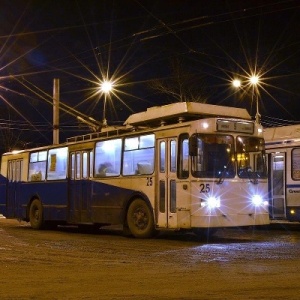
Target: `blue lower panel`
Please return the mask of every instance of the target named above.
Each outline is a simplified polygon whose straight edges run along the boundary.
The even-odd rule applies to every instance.
[[[7,180],[4,176],[0,175],[0,214],[6,215],[6,190]]]
[[[114,224],[119,224],[124,220],[126,204],[133,195],[138,193],[132,190],[119,187],[104,182],[87,180],[65,180],[63,181],[33,182],[14,182],[7,184],[0,185],[0,209],[4,216],[8,218],[15,218],[28,221],[28,215],[27,213],[30,201],[35,198],[40,199],[43,206],[44,220],[47,221],[51,220],[72,223],[91,223]]]
[[[40,182],[30,183],[32,182],[24,183],[19,183],[14,187],[8,185],[7,210],[6,214],[8,218],[17,218],[25,220],[26,218],[26,212],[29,204],[32,199],[36,197],[40,199],[42,203],[44,210],[44,220],[61,220],[66,221],[67,216],[68,196],[68,188],[67,181],[51,181],[46,183]]]
[[[95,181],[92,181],[92,190],[90,206],[91,212],[91,221],[95,223],[120,224],[124,218],[126,204],[129,199],[133,196],[134,192],[133,190],[123,188]]]

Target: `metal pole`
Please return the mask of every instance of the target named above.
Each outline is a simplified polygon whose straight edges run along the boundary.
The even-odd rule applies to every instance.
[[[59,100],[59,88],[60,90],[59,83],[59,79],[55,78],[53,84],[53,144],[59,144]]]
[[[258,93],[256,93],[256,118],[255,116],[256,123],[260,124],[261,119],[261,115],[259,113],[259,105],[258,101],[259,101]]]
[[[104,96],[104,101],[103,112],[103,116],[102,125],[103,127],[107,127],[106,112],[106,93]]]

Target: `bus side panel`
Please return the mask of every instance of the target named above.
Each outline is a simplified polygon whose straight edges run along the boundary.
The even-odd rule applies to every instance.
[[[124,216],[127,202],[134,194],[138,194],[133,190],[119,187],[113,184],[107,184],[103,182],[93,181],[92,186],[91,212],[91,219],[93,223],[119,224],[121,224],[124,219]],[[114,180],[111,182],[121,185],[119,182]]]
[[[4,176],[0,175],[0,214],[4,215],[5,217],[6,213],[6,196],[7,184],[7,180]]]
[[[43,207],[43,216],[45,221],[67,221],[68,212],[68,186],[67,179],[63,181],[33,182],[23,183],[22,187],[21,202],[22,209],[19,218],[24,219],[26,218],[26,211],[29,203],[33,198],[37,196],[41,200]]]
[[[300,162],[299,147],[293,147],[287,149],[286,154],[287,152],[286,163],[286,169],[285,173],[286,179],[285,185],[286,191],[285,189],[286,203],[286,217],[288,221],[295,222],[300,222]]]
[[[286,188],[286,217],[288,221],[295,222],[299,222],[300,220],[300,186],[299,182],[294,181],[290,180],[291,181],[287,183]]]

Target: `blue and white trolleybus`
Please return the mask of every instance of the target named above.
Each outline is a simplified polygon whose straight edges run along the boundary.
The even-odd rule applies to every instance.
[[[224,227],[264,225],[269,223],[265,147],[261,125],[254,122],[246,110],[237,108],[189,102],[182,102],[150,108],[145,111],[131,115],[121,127],[105,127],[99,132],[74,137],[61,144],[7,153],[2,156],[0,187],[0,211],[5,217],[28,221],[34,229],[39,229],[51,224],[68,224],[101,226],[119,224],[123,226],[125,232],[139,238],[149,238],[158,230],[187,230],[199,233]]]

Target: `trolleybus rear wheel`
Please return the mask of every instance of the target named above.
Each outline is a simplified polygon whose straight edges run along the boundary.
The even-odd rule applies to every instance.
[[[135,199],[130,205],[127,214],[127,221],[128,227],[133,236],[137,238],[149,238],[153,236],[155,232],[154,224],[153,215],[149,207],[144,200],[140,199]]]
[[[29,220],[32,228],[37,229],[42,229],[44,224],[43,217],[43,210],[41,202],[37,199],[36,199],[34,200],[33,200],[30,206],[29,213]]]

